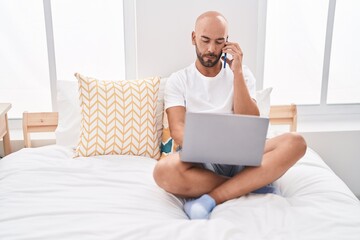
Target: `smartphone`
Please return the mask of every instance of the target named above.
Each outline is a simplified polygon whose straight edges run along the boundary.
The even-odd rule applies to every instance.
[[[226,68],[226,65],[227,53],[224,53],[224,68]],[[226,39],[226,42],[228,42],[228,36]]]

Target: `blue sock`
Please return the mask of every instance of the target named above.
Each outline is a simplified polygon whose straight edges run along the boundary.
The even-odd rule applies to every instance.
[[[210,213],[216,205],[216,203],[214,199],[210,196],[206,194],[204,194],[199,198],[192,200],[187,201],[184,205],[184,209],[186,213],[190,219],[208,219]]]
[[[252,193],[263,194],[271,193],[273,194],[280,195],[280,192],[278,188],[273,184],[269,184],[265,186],[252,192]]]

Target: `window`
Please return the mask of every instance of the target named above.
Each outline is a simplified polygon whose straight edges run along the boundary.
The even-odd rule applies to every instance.
[[[293,103],[303,106],[321,106],[321,110],[337,112],[348,110],[359,114],[359,108],[343,108],[340,104],[360,104],[360,62],[359,58],[360,52],[360,18],[357,14],[360,10],[360,2],[356,0],[320,0],[316,1],[308,0],[297,1],[293,0],[273,0],[267,2],[267,14],[264,71],[264,87],[273,87],[272,104],[284,104]],[[329,105],[338,104],[337,111]]]
[[[0,3],[1,12],[0,17],[1,26],[0,31],[0,63],[1,67],[0,76],[0,102],[8,102],[12,104],[12,108],[8,114],[9,118],[22,118],[22,111],[51,111],[51,94],[50,87],[46,38],[44,19],[43,0],[2,0]]]
[[[77,72],[90,76],[106,79],[120,79],[125,78],[125,67],[123,1],[113,0],[1,0],[0,4],[0,22],[4,23],[0,29],[0,62],[1,66],[0,79],[0,102],[12,102],[12,108],[8,114],[9,118],[22,118],[22,111],[51,111],[55,100],[56,92],[51,86],[56,84],[56,80],[75,80],[73,73]]]
[[[273,0],[267,2],[266,36],[264,74],[264,87],[273,87],[272,98],[271,97],[272,104],[287,104],[291,103],[302,104],[319,104],[320,100],[324,54],[328,1],[324,0],[315,1],[311,0],[294,1],[284,0]]]
[[[123,26],[124,26],[122,13],[123,9],[122,1],[114,0],[75,0],[52,0],[51,2],[53,25],[57,78],[60,80],[73,80],[75,72],[103,79],[125,79],[124,35]]]

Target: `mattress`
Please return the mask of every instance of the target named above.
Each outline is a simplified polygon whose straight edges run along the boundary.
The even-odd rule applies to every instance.
[[[316,152],[309,148],[303,158],[275,183],[281,191],[282,195],[266,194],[250,194],[226,202],[217,206],[213,211],[209,220],[189,220],[182,209],[184,200],[166,192],[157,186],[152,175],[156,160],[137,156],[122,156],[116,155],[72,158],[72,149],[56,145],[30,149],[23,149],[7,156],[0,161],[0,240],[34,239],[38,240],[61,239],[91,240],[96,239],[106,240],[119,239],[323,239],[360,240],[360,202],[344,183],[325,163]]]

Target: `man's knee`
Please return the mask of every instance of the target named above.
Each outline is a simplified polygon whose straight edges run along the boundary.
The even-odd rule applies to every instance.
[[[153,177],[157,185],[162,188],[165,189],[167,180],[168,178],[167,174],[169,173],[169,165],[166,161],[166,159],[161,159],[163,160],[159,160],[155,166],[153,172]]]
[[[292,134],[292,140],[294,145],[300,150],[301,150],[301,152],[305,153],[307,146],[305,139],[300,134],[296,133],[289,133]]]
[[[306,141],[305,140],[300,134],[296,133],[287,133],[286,136],[286,144],[288,144],[289,148],[296,153],[301,157],[305,154],[307,147]]]
[[[154,169],[153,174],[154,179],[158,186],[169,192],[172,192],[171,189],[174,184],[174,178],[175,180],[177,175],[178,176],[179,167],[177,163],[178,163],[176,154],[172,155],[170,155],[158,161]]]
[[[190,164],[185,164],[180,161],[179,154],[173,154],[163,159],[158,161],[154,169],[153,174],[154,179],[157,185],[166,191],[178,195],[185,195],[190,188],[188,184],[186,184],[186,180],[185,173],[191,166]]]

